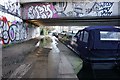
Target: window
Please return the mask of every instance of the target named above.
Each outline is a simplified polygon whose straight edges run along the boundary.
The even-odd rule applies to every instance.
[[[81,31],[81,34],[79,38],[81,42],[82,41],[83,35],[83,31]]]
[[[107,40],[112,41],[116,41],[120,40],[120,32],[116,32],[104,31],[100,31],[100,40]]]
[[[88,32],[84,31],[83,43],[84,42],[88,42]]]
[[[80,34],[80,32],[77,32],[75,36],[73,37],[79,38]]]
[[[76,36],[79,37],[80,33],[79,31]]]

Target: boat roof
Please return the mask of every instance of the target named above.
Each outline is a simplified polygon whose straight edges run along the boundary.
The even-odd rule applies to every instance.
[[[83,30],[91,31],[89,30],[120,30],[120,29],[112,26],[89,26],[91,27],[87,27]]]

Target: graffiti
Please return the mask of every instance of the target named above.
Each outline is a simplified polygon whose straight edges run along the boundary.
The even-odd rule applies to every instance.
[[[1,17],[0,20],[0,24],[1,32],[2,36],[1,34],[3,44],[9,44],[14,42],[17,41],[23,40],[27,38],[27,29],[25,26],[24,27],[22,22],[15,21],[17,22],[12,22],[12,23],[7,21],[6,17]],[[11,25],[8,24],[11,23]]]
[[[72,3],[73,7],[73,16],[82,16],[84,14],[84,10],[85,4],[82,2],[74,2]]]
[[[51,5],[49,4],[45,5],[38,5],[29,7],[28,12],[28,18],[32,19],[35,18],[52,18],[53,17],[53,13],[51,9]]]
[[[96,12],[97,16],[111,16],[112,14],[112,10],[111,9],[114,3],[115,2],[98,2],[100,3],[96,2],[95,3],[91,9],[89,9],[88,13],[92,12]]]
[[[9,40],[10,42],[8,32],[9,28],[7,20],[5,17],[2,17],[1,21],[2,25],[2,40],[4,44],[9,44]]]
[[[16,34],[17,32],[16,36],[16,40],[22,40],[27,38],[27,28],[24,24],[23,26],[23,23],[16,22],[18,23],[16,23],[17,25],[16,24],[17,28],[16,31],[17,29]]]
[[[3,22],[4,21],[0,20],[0,40],[2,37],[2,30]]]
[[[117,15],[118,13],[118,11],[113,11],[113,9],[118,9],[118,5],[114,5],[117,3],[113,2],[96,2],[93,0],[92,1],[94,2],[89,1],[89,2],[80,1],[72,2],[61,2],[45,3],[39,3],[35,4],[35,3],[29,5],[28,3],[28,5],[24,5],[24,7],[23,12],[27,15],[24,15],[24,18],[27,19],[31,19],[46,18],[52,18],[67,17],[76,17],[91,16],[108,16]],[[53,16],[56,15],[56,17]]]
[[[60,3],[56,2],[53,2],[53,6],[55,7],[55,10],[59,17],[65,17],[67,15],[63,12],[65,11],[67,6],[67,2],[58,2]]]
[[[15,40],[15,34],[16,36],[15,31],[16,27],[17,26],[13,25],[11,26],[10,27],[9,32],[9,36],[12,42],[13,41]]]
[[[13,2],[12,0],[7,0],[9,1],[5,2],[5,9],[9,12],[16,15],[20,16],[20,6],[19,2],[15,1],[17,2]]]
[[[112,10],[111,9],[114,3],[115,2],[96,2],[92,3],[86,2],[79,2],[81,3],[77,2],[73,2],[73,15],[78,17],[91,15],[98,16],[111,16],[112,14]]]
[[[103,2],[105,3],[101,3],[99,4],[100,8],[99,10],[101,14],[101,16],[110,16],[112,14],[112,10],[110,10],[113,5],[114,2]]]

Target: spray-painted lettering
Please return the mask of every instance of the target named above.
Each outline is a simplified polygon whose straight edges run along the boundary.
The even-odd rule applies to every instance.
[[[47,18],[53,18],[68,17],[76,17],[91,16],[108,16],[117,15],[118,13],[118,11],[113,11],[114,9],[118,9],[118,5],[114,5],[117,3],[115,2],[98,2],[92,1],[94,2],[71,2],[73,3],[65,2],[61,2],[45,3],[40,3],[34,4],[36,3],[25,5],[24,6],[23,13],[27,14],[23,16],[25,17],[23,18],[28,19],[32,19]]]
[[[10,24],[12,25],[9,25],[9,22],[8,22],[6,17],[1,17],[0,20],[0,24],[1,32],[2,36],[1,34],[3,44],[9,44],[15,41],[19,41],[27,38],[27,29],[25,26],[24,27],[22,22],[17,22],[17,21]]]
[[[89,13],[87,14],[94,13],[95,11],[96,15],[97,16],[111,16],[112,14],[112,7],[114,3],[115,2],[95,2],[91,9],[85,9],[88,11],[85,11]]]
[[[51,5],[47,4],[49,5],[40,5],[34,6],[30,6],[28,10],[28,18],[32,19],[35,18],[52,18],[53,14],[52,10],[50,8]]]
[[[20,3],[16,1],[17,2],[13,2],[13,0],[7,0],[9,1],[5,2],[5,9],[9,12],[16,15],[20,16],[21,12],[20,14]]]

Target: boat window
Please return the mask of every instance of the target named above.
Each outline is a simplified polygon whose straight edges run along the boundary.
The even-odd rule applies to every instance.
[[[88,32],[84,31],[83,43],[84,42],[88,42]]]
[[[106,31],[100,31],[100,40],[105,40],[116,41],[120,40],[120,32],[116,32]]]
[[[81,42],[83,38],[83,31],[82,30],[79,38]]]

